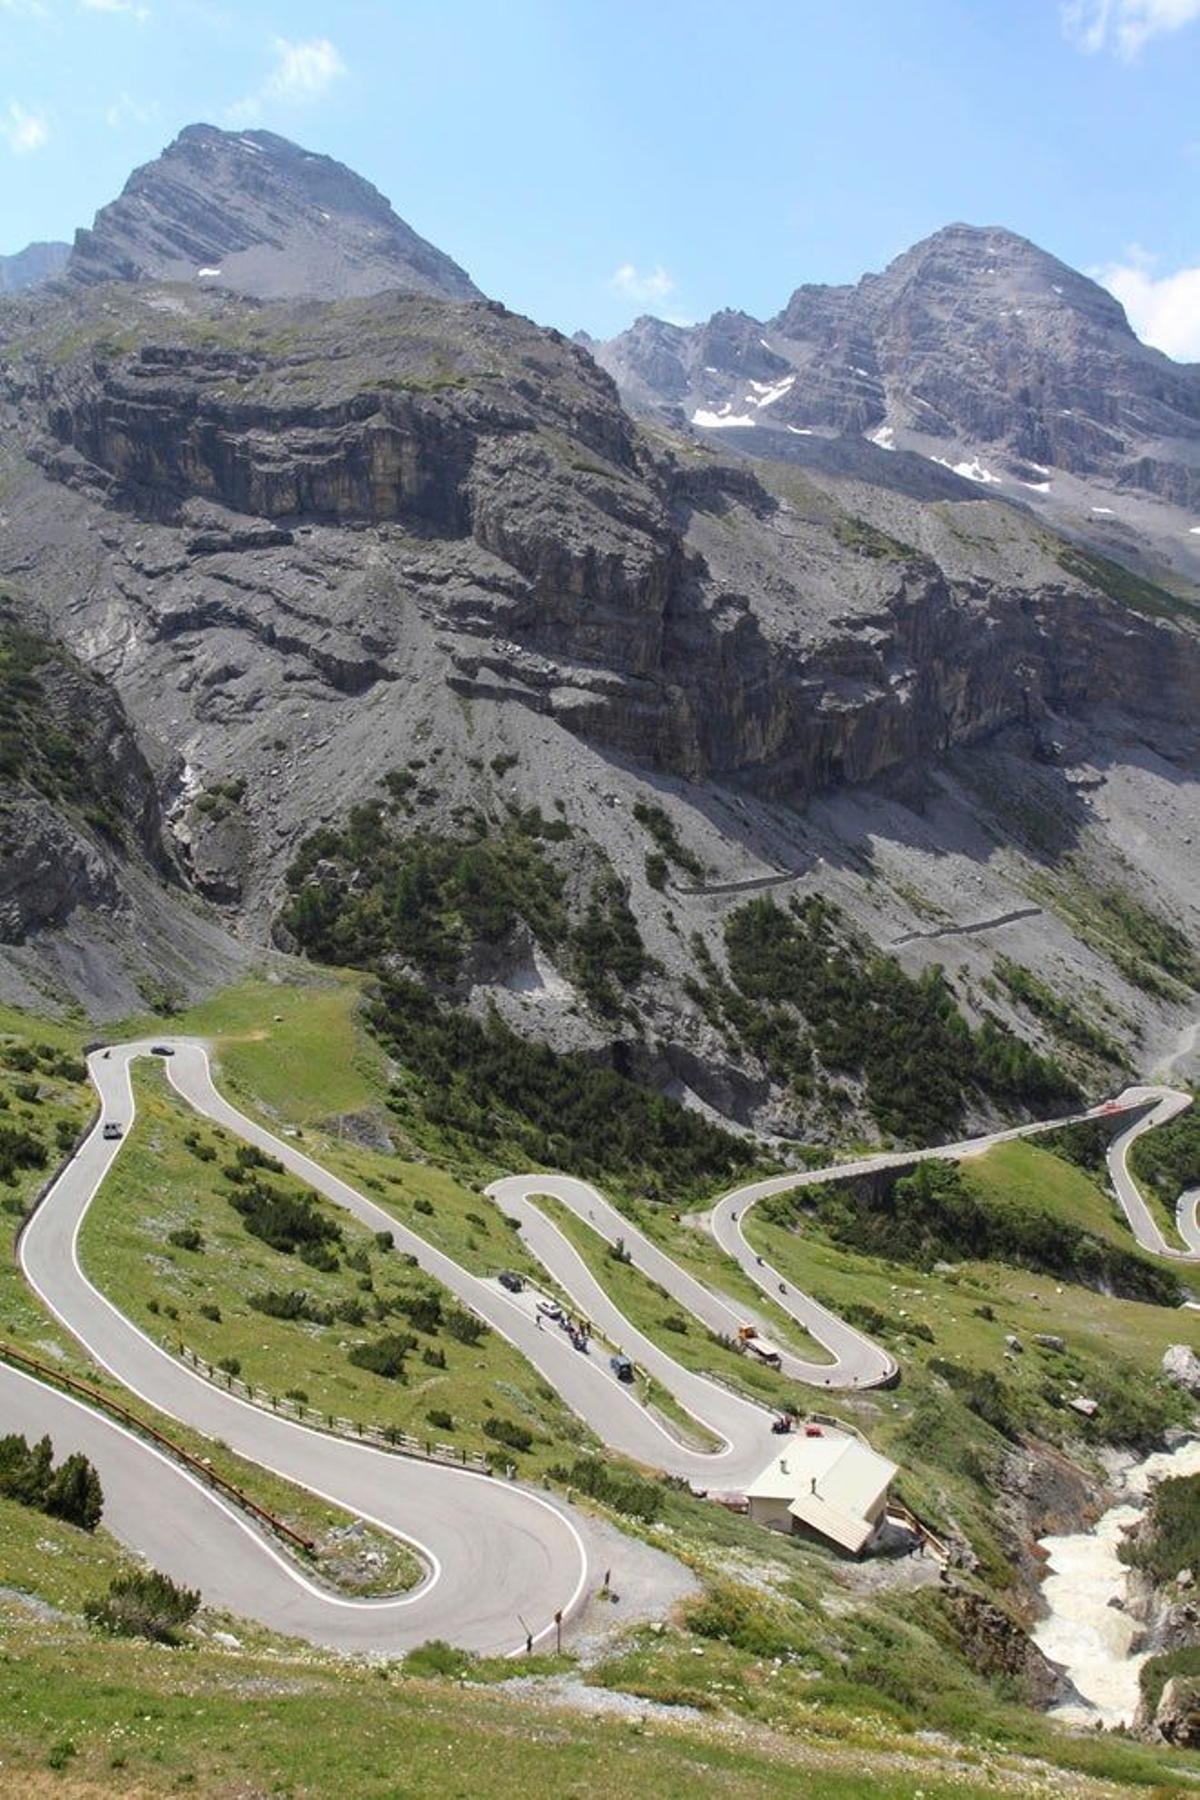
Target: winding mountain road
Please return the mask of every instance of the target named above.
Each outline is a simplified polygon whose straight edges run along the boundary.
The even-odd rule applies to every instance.
[[[205,1602],[254,1617],[275,1629],[348,1651],[400,1653],[435,1635],[483,1652],[506,1651],[551,1632],[556,1609],[569,1619],[584,1604],[593,1568],[606,1558],[585,1515],[550,1496],[495,1478],[399,1456],[318,1432],[224,1392],[153,1342],[92,1285],[79,1263],[81,1222],[125,1141],[104,1138],[105,1122],[133,1123],[132,1064],[154,1050],[148,1041],[93,1052],[87,1067],[101,1100],[97,1124],[51,1187],[19,1239],[20,1267],[42,1302],[100,1365],[139,1398],[266,1468],[411,1543],[425,1566],[424,1580],[401,1597],[356,1602],[322,1589],[249,1522],[149,1444],[75,1400],[0,1363],[0,1416],[5,1426],[84,1450],[101,1472],[109,1527],[159,1567],[201,1589]],[[167,1077],[197,1113],[278,1159],[290,1172],[374,1230],[391,1230],[397,1245],[517,1348],[608,1447],[703,1487],[738,1492],[760,1471],[773,1451],[770,1411],[678,1362],[626,1320],[564,1233],[536,1203],[539,1194],[557,1199],[609,1243],[622,1238],[635,1266],[713,1331],[732,1336],[748,1311],[698,1282],[586,1183],[558,1174],[506,1178],[488,1190],[581,1314],[668,1390],[719,1442],[712,1451],[683,1444],[610,1369],[606,1351],[583,1354],[494,1283],[473,1275],[329,1170],[231,1105],[216,1088],[203,1042],[171,1038]],[[923,1152],[879,1156],[751,1184],[721,1198],[709,1218],[716,1241],[775,1304],[788,1312],[829,1354],[828,1362],[808,1361],[782,1346],[784,1374],[814,1387],[861,1388],[891,1382],[898,1373],[894,1358],[760,1261],[742,1233],[746,1214],[761,1198],[803,1185],[935,1157],[956,1159],[1081,1118],[1133,1107],[1140,1117],[1113,1145],[1113,1179],[1137,1240],[1158,1254],[1179,1255],[1164,1244],[1124,1165],[1129,1142],[1188,1104],[1188,1096],[1163,1088],[1138,1088],[1106,1107]]]
[[[1129,1169],[1128,1153],[1138,1138],[1176,1116],[1190,1104],[1190,1096],[1175,1090],[1151,1087],[1131,1090],[1124,1098],[1149,1109],[1114,1140],[1108,1149],[1106,1159],[1110,1177],[1134,1237],[1141,1248],[1155,1255],[1190,1262],[1200,1261],[1200,1189],[1193,1189],[1181,1195],[1177,1205],[1176,1226],[1185,1249],[1169,1244]]]

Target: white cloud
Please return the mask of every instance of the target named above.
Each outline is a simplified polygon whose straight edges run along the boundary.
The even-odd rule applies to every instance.
[[[1133,60],[1150,39],[1179,30],[1200,19],[1200,0],[1063,0],[1061,15],[1066,35],[1087,53],[1096,53],[1105,49],[1112,49],[1124,60]]]
[[[145,23],[151,15],[149,6],[137,4],[135,0],[78,0],[82,11],[114,15],[125,15],[134,19],[139,23]]]
[[[267,98],[287,101],[317,97],[346,72],[346,67],[338,51],[328,39],[312,39],[294,43],[280,38],[275,40],[276,66],[265,85],[264,92]]]
[[[1133,250],[1125,263],[1110,265],[1097,272],[1097,278],[1121,301],[1139,338],[1180,361],[1200,361],[1200,266],[1181,269],[1170,275],[1155,277],[1144,254]]]
[[[127,92],[122,91],[111,104],[104,109],[104,120],[110,129],[119,129],[127,125],[143,125],[151,123],[159,114],[159,103],[152,101],[147,103],[136,101]]]
[[[641,272],[631,263],[625,263],[618,267],[610,278],[609,285],[613,291],[624,298],[640,303],[661,302],[675,290],[676,283],[660,264],[652,270]]]
[[[39,113],[31,113],[14,100],[0,117],[0,132],[12,153],[19,156],[29,154],[42,148],[49,139],[49,128],[45,116]]]
[[[227,109],[227,116],[231,122],[245,124],[251,122],[272,105],[301,103],[318,98],[336,81],[347,73],[346,65],[333,43],[324,37],[295,42],[277,37],[273,43],[275,65],[261,86]]]

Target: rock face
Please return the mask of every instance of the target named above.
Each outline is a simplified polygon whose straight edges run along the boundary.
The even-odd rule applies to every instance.
[[[70,253],[70,245],[54,242],[37,242],[10,256],[0,256],[0,295],[21,293],[36,287],[58,275],[64,268]]]
[[[480,297],[465,272],[396,216],[387,200],[370,184],[330,158],[309,153],[284,138],[265,131],[228,132],[206,125],[188,126],[158,159],[133,171],[120,197],[98,213],[91,229],[78,231],[67,267],[68,278],[81,283],[146,279],[208,283],[263,298],[306,295],[329,300],[393,289],[460,300]]]
[[[959,472],[966,480],[1032,506],[1104,546],[1127,553],[1148,539],[1160,561],[1200,580],[1200,541],[1189,533],[1200,514],[1200,366],[1177,364],[1137,340],[1119,303],[1101,287],[1010,231],[954,224],[910,249],[883,271],[848,287],[801,286],[779,314],[764,324],[738,312],[720,312],[706,323],[685,329],[647,318],[595,352],[633,406],[703,430],[756,431],[753,453],[771,455],[782,439],[832,434],[864,437],[886,451],[911,450]]]
[[[203,295],[164,322],[149,293],[133,351],[108,342],[108,301],[42,312],[44,347],[14,369],[7,382],[37,460],[55,476],[175,533],[149,565],[158,634],[175,635],[220,618],[263,636],[236,599],[220,558],[250,556],[283,568],[305,522],[340,531],[398,528],[407,538],[389,579],[423,589],[459,694],[509,697],[619,751],[692,779],[737,772],[791,801],[971,742],[1003,726],[1138,694],[1140,706],[1160,719],[1189,720],[1200,675],[1197,641],[1111,604],[1025,534],[985,572],[978,558],[969,577],[951,565],[949,535],[915,544],[840,515],[832,532],[742,471],[686,468],[639,440],[608,381],[580,349],[489,304],[458,309],[395,295],[324,308],[253,308]],[[314,636],[292,617],[271,622],[272,643],[292,645],[343,693],[396,679],[385,608],[368,627],[362,602],[350,596],[343,627]]]
[[[1025,1704],[1042,1710],[1066,1698],[1071,1690],[1063,1673],[1043,1655],[1019,1623],[1000,1607],[977,1592],[953,1584],[939,1593],[939,1602],[948,1617],[966,1659],[978,1673],[992,1680],[1002,1680],[1018,1691]]]
[[[19,945],[36,929],[64,924],[78,907],[112,910],[121,904],[121,863],[133,859],[165,876],[168,871],[155,786],[121,704],[112,690],[51,641],[31,633],[10,600],[0,603],[0,828],[4,853],[0,863],[0,942]]]

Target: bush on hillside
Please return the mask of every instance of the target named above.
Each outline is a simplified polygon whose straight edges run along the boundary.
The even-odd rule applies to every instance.
[[[138,1570],[117,1577],[111,1582],[105,1596],[85,1602],[83,1609],[85,1618],[100,1628],[115,1635],[144,1637],[160,1643],[175,1644],[179,1633],[194,1617],[200,1605],[200,1592],[177,1585],[171,1578],[155,1570]]]
[[[103,1509],[103,1493],[97,1472],[85,1456],[73,1452],[56,1469],[53,1464],[53,1447],[48,1435],[31,1447],[22,1435],[13,1434],[0,1438],[0,1495],[90,1531],[99,1523]]]
[[[348,1354],[348,1360],[355,1366],[389,1379],[399,1380],[404,1378],[406,1355],[417,1347],[416,1340],[408,1334],[389,1334],[353,1347]]]
[[[552,1478],[569,1487],[584,1493],[616,1511],[648,1523],[660,1518],[663,1509],[664,1496],[662,1487],[614,1464],[593,1457],[581,1457],[569,1466],[560,1465],[550,1471]]]

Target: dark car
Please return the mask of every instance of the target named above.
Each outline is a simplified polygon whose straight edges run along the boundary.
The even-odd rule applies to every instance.
[[[102,1136],[106,1139],[120,1139],[123,1134],[123,1128],[121,1124],[112,1121],[104,1123]]]
[[[498,1275],[498,1280],[501,1286],[511,1293],[520,1293],[524,1287],[523,1277],[512,1271],[503,1271]]]
[[[618,1380],[628,1383],[634,1382],[634,1369],[631,1361],[627,1356],[618,1353],[610,1356],[610,1365]]]
[[[173,1046],[159,1044],[152,1046],[151,1053],[162,1057],[168,1057],[173,1056],[174,1052]]]

